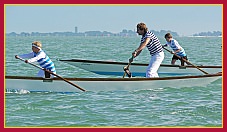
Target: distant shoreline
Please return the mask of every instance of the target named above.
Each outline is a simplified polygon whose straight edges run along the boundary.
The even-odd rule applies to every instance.
[[[78,31],[72,32],[52,32],[47,33],[33,32],[29,33],[25,32],[17,33],[16,32],[6,33],[6,36],[41,36],[82,36],[80,37],[85,36],[83,37],[90,36],[95,36],[95,37],[99,36],[104,37],[104,36],[108,37],[113,36],[132,37],[138,36],[138,35],[134,29],[134,31],[130,30],[123,29],[121,32],[117,33],[113,33],[106,31],[100,32],[102,31],[95,31],[77,32]],[[184,35],[180,36],[177,32],[175,32],[168,30],[161,30],[159,31],[151,30],[155,35],[159,37],[159,36],[162,37],[167,33],[169,32],[170,33],[175,37],[222,37],[222,32],[218,31],[208,32],[203,32],[191,35],[185,36]]]
[[[6,36],[9,37],[107,37],[105,38],[112,37],[119,37],[126,38],[129,37],[127,38],[136,37],[140,38],[140,36]],[[181,38],[185,37],[194,38],[222,38],[222,36],[178,36],[174,38]],[[162,36],[156,36],[159,37],[164,37]]]

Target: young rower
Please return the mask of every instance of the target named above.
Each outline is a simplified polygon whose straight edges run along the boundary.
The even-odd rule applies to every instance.
[[[169,33],[168,32],[165,36],[165,38],[167,42],[168,43],[162,46],[164,47],[169,46],[174,50],[170,53],[178,55],[178,56],[182,58],[178,58],[177,56],[173,55],[171,63],[173,65],[175,64],[176,60],[180,59],[181,61],[181,66],[184,66],[184,61],[182,59],[183,57],[186,61],[187,59],[188,61],[187,56],[184,50],[175,39],[173,39],[172,35]],[[189,66],[191,64],[189,64],[186,62]]]
[[[41,67],[46,69],[56,74],[56,70],[54,64],[51,60],[41,48],[42,46],[41,42],[37,41],[33,41],[35,42],[32,42],[32,52],[30,53],[24,54],[17,56],[19,55],[15,55],[15,58],[18,59],[18,57],[23,58],[31,58],[27,60],[25,60],[25,64],[26,63],[30,62],[28,63],[38,62]],[[40,70],[37,75],[39,77],[52,78],[55,76],[47,72],[43,72],[45,71],[41,69]]]

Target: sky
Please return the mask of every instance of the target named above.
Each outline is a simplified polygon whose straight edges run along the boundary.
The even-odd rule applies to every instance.
[[[149,30],[154,30],[158,31],[163,30],[170,30],[176,32],[181,36],[189,36],[197,33],[211,31],[222,31],[222,16],[223,14],[221,5],[5,5],[5,29],[6,33],[14,32],[18,33],[25,32],[31,33],[32,32],[48,33],[57,32],[74,32],[76,27],[78,27],[78,32],[93,31],[108,31],[114,33],[119,33],[124,29],[131,30],[135,30],[138,23],[143,22],[146,24]]]

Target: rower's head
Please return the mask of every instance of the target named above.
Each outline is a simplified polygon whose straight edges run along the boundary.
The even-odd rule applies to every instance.
[[[32,48],[33,52],[38,53],[41,49],[42,45],[40,41],[36,41],[32,42]]]
[[[172,40],[172,35],[170,33],[166,33],[168,34],[165,34],[165,38],[167,42],[170,42],[171,38]]]
[[[140,35],[144,35],[148,30],[147,26],[145,25],[147,24],[140,22],[142,23],[138,23],[137,26],[137,33]]]

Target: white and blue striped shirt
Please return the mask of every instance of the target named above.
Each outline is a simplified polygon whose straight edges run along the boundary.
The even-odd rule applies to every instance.
[[[147,38],[150,38],[150,40],[146,46],[150,52],[150,55],[153,56],[154,54],[159,53],[163,51],[162,46],[159,40],[154,34],[155,33],[153,33],[149,31],[148,30],[146,34],[142,36],[141,41],[142,44]]]
[[[177,55],[181,57],[187,56],[184,50],[175,39],[171,39],[170,42],[167,42],[167,46],[170,46],[173,50],[174,51],[181,49],[179,52],[176,52]]]
[[[43,50],[41,50],[37,53],[33,52],[27,54],[19,55],[21,58],[31,58],[27,61],[30,63],[34,62],[38,62],[41,67],[46,69],[54,73],[56,73],[56,70],[54,64],[51,60],[46,54]]]

